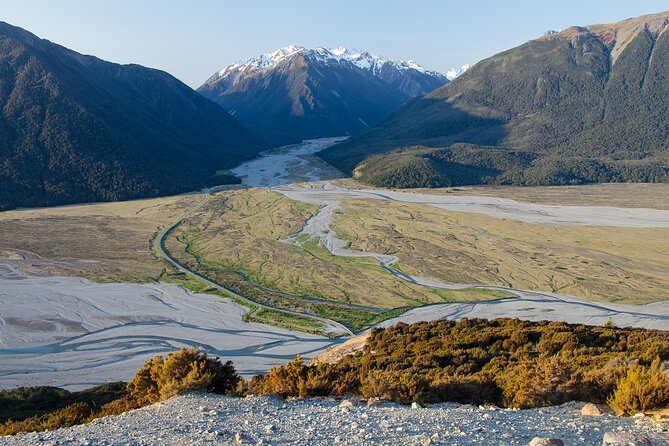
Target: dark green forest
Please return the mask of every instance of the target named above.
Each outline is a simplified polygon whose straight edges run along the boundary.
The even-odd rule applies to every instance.
[[[169,74],[137,65],[119,65],[82,55],[37,37],[19,28],[0,22],[0,210],[20,206],[44,206],[79,202],[120,200],[189,191],[202,187],[216,171],[252,157],[267,146],[220,107],[201,96]]]

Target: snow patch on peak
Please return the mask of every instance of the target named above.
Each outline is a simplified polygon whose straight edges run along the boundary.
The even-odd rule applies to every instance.
[[[470,68],[470,64],[466,64],[459,67],[455,67],[448,70],[446,74],[446,78],[450,81],[454,80],[465,72]]]
[[[294,54],[306,51],[306,48],[296,45],[289,45],[287,46],[268,53],[263,54],[255,58],[240,60],[224,68],[217,73],[218,77],[223,77],[231,73],[249,71],[255,71],[270,67],[294,55]]]
[[[548,30],[539,36],[539,38],[543,38],[552,36],[560,33],[562,31],[560,30]]]
[[[290,45],[251,59],[240,60],[217,72],[214,78],[221,78],[226,76],[272,68],[282,61],[300,52],[308,57],[327,62],[331,61],[338,62],[346,61],[360,69],[372,72],[374,75],[378,75],[384,66],[388,65],[398,70],[413,70],[436,77],[444,77],[441,73],[425,69],[413,60],[406,61],[390,59],[371,53],[351,48],[341,47],[332,48],[320,47],[312,50],[296,45]]]
[[[347,48],[343,47],[336,47],[338,48],[331,49],[330,52],[336,56],[341,56],[347,53],[348,53],[349,50]],[[319,49],[324,49],[326,48],[319,47]]]

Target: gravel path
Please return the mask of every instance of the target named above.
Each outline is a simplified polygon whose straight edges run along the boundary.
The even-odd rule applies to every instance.
[[[650,438],[656,446],[669,446],[669,423],[654,421],[649,418],[619,418],[608,415],[597,417],[580,416],[581,403],[571,403],[557,407],[522,411],[478,408],[469,405],[443,404],[418,409],[387,403],[379,407],[362,406],[340,409],[338,401],[330,399],[312,399],[302,402],[284,403],[269,397],[252,397],[241,399],[194,393],[173,398],[165,402],[115,417],[107,417],[86,425],[44,433],[21,434],[14,437],[0,438],[0,445],[35,445],[50,444],[73,445],[153,445],[247,444],[284,445],[298,444],[319,445],[345,444],[354,445],[422,445],[433,444],[456,445],[527,445],[536,436],[562,439],[565,445],[601,445],[605,432],[622,431]]]

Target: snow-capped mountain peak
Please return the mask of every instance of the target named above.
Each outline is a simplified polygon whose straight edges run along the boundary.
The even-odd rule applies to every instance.
[[[223,77],[231,73],[249,71],[255,71],[274,66],[280,62],[300,52],[306,51],[306,48],[295,45],[290,45],[271,52],[263,54],[255,58],[240,60],[224,68],[218,72],[218,77]]]
[[[350,48],[342,47],[331,48],[325,47],[319,47],[315,49],[309,49],[296,45],[291,45],[263,54],[255,58],[240,60],[220,70],[216,76],[220,78],[235,74],[270,69],[287,59],[299,53],[317,60],[327,62],[348,62],[360,69],[368,71],[377,76],[381,69],[388,64],[398,70],[413,70],[436,77],[444,77],[440,73],[426,69],[413,60],[405,61],[385,58],[375,54]]]
[[[312,138],[334,135],[350,135],[368,128],[407,100],[423,95],[445,85],[449,81],[444,75],[424,68],[413,60],[406,61],[389,59],[370,52],[347,47],[320,47],[309,49],[295,45],[290,45],[251,59],[241,60],[215,73],[196,91],[234,113],[235,118],[260,133],[269,141],[281,145]]]
[[[460,67],[455,67],[448,70],[446,74],[446,78],[450,81],[451,81],[458,77],[468,70],[471,66],[469,64],[465,64]]]

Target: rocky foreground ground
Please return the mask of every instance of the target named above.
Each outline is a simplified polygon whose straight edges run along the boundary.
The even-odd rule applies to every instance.
[[[164,402],[118,416],[103,418],[88,424],[50,432],[25,434],[0,438],[0,445],[187,445],[213,444],[226,445],[240,444],[257,445],[413,445],[498,445],[561,444],[537,441],[535,437],[561,439],[565,445],[669,445],[669,422],[655,420],[650,417],[581,416],[582,403],[571,403],[556,407],[523,411],[454,404],[440,404],[425,408],[405,406],[383,402],[378,407],[353,404],[332,399],[313,399],[286,403],[270,397],[231,398],[215,395],[194,393],[176,397]]]

